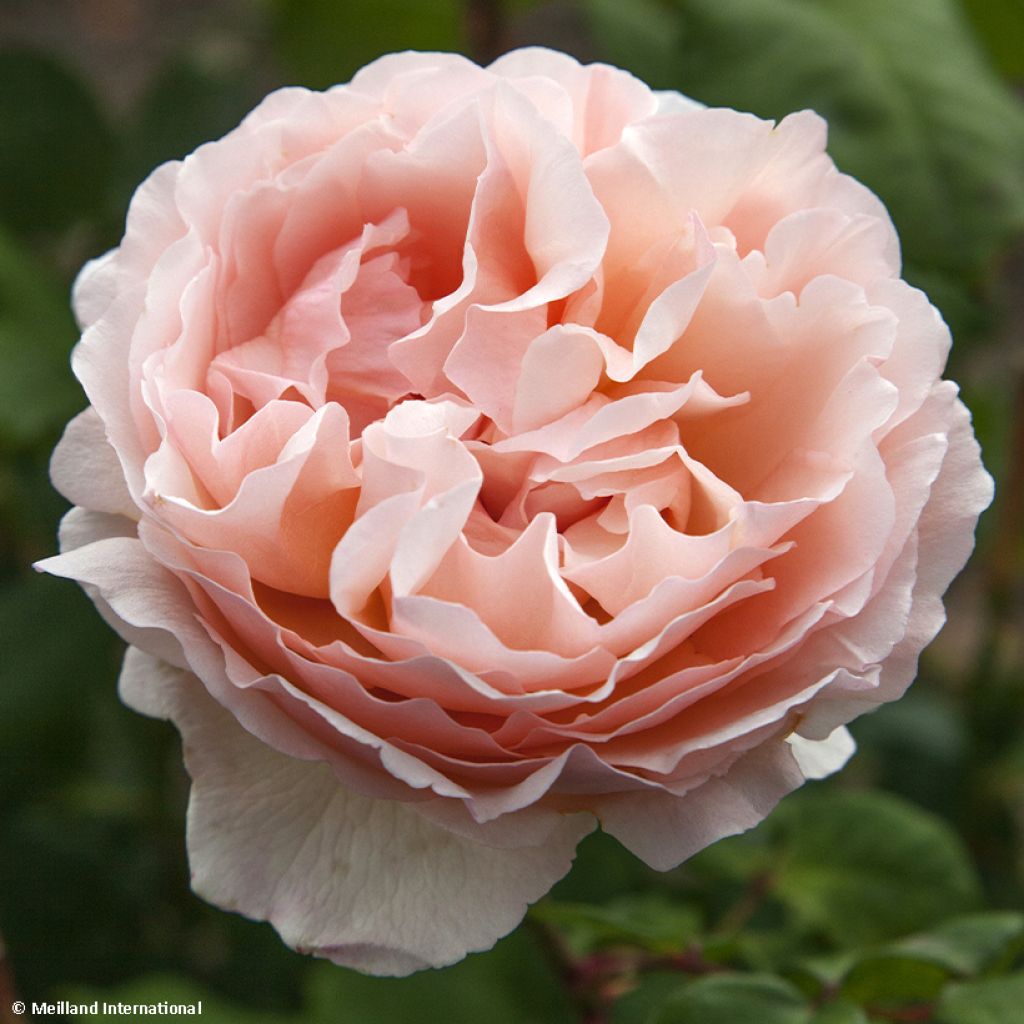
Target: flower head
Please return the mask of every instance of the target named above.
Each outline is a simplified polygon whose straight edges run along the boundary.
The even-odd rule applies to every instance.
[[[92,405],[70,425],[52,462],[55,483],[74,504],[48,571],[79,580],[129,644],[120,686],[127,704],[178,724],[193,782],[188,841],[196,891],[216,903],[273,922],[290,945],[376,973],[403,973],[492,945],[568,868],[578,839],[598,823],[655,868],[669,868],[717,838],[755,825],[788,790],[838,768],[853,750],[844,724],[908,687],[920,652],[944,621],[940,596],[965,560],[991,488],[955,386],[940,379],[950,337],[935,308],[901,279],[897,238],[878,198],[833,167],[819,116],[799,112],[778,124],[651,90],[624,72],[538,49],[513,52],[484,70],[461,57],[407,53],[383,58],[327,93],[288,88],[270,96],[231,134],[155,171],[134,196],[122,245],[81,272],[75,303],[84,332],[73,363]]]

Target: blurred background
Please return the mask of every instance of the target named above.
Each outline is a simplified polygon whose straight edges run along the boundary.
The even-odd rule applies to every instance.
[[[12,1000],[202,1001],[207,1022],[586,1022],[590,1024],[859,1024],[874,1020],[990,1024],[1024,1022],[1024,538],[1024,0],[155,0],[0,0],[0,1022],[13,1021]],[[33,574],[30,563],[52,552],[63,503],[47,482],[47,457],[64,424],[85,402],[67,367],[76,332],[67,307],[70,284],[82,262],[118,243],[131,191],[153,167],[229,130],[265,93],[281,85],[331,86],[383,52],[408,48],[456,50],[483,62],[525,43],[626,66],[654,86],[774,118],[810,106],[829,118],[831,155],[885,200],[902,236],[906,275],[939,305],[957,339],[948,374],[961,383],[998,490],[983,520],[975,557],[948,597],[949,622],[906,699],[854,724],[861,751],[841,776],[793,796],[756,832],[721,843],[670,874],[656,875],[600,834],[584,842],[573,872],[511,938],[457,967],[396,982],[370,979],[290,953],[269,927],[212,909],[190,895],[183,837],[187,790],[175,730],[122,709],[114,692],[121,646],[75,585]]]

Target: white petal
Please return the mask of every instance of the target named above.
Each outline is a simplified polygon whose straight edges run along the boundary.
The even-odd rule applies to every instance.
[[[67,552],[83,547],[96,541],[111,538],[135,538],[137,526],[135,521],[126,517],[75,506],[67,512],[60,522],[59,531],[59,543],[61,552]]]
[[[537,830],[543,845],[501,849],[479,843],[434,824],[405,803],[365,798],[343,788],[327,766],[285,757],[253,738],[206,693],[199,681],[136,650],[126,659],[122,689],[139,690],[138,677],[145,676],[148,691],[159,674],[164,711],[183,732],[187,767],[194,781],[188,815],[188,844],[194,889],[205,899],[253,918],[269,920],[290,946],[372,974],[403,975],[427,966],[444,966],[491,945],[519,923],[528,904],[541,897],[570,867],[577,842],[593,825],[589,814],[565,815],[553,831]]]
[[[676,114],[704,108],[704,104],[673,90],[655,90],[654,94],[657,100],[657,115],[662,116]]]
[[[88,407],[69,422],[52,456],[50,466],[51,479],[56,489],[74,504],[91,510],[138,518],[139,512],[129,494],[123,470],[116,454],[107,439],[103,423],[95,409]]]
[[[842,768],[856,750],[856,744],[846,727],[838,727],[825,740],[812,740],[795,733],[788,737],[791,750],[801,771],[808,780],[822,779]]]

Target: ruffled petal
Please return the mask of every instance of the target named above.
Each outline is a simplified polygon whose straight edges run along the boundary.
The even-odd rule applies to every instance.
[[[171,719],[181,731],[193,784],[188,813],[188,846],[194,890],[210,902],[259,920],[269,920],[292,947],[368,973],[394,976],[457,962],[469,952],[488,948],[518,924],[529,904],[541,897],[570,867],[577,843],[594,825],[589,814],[549,816],[520,846],[489,845],[496,837],[481,829],[481,842],[443,827],[401,802],[368,799],[344,789],[327,766],[285,757],[255,739],[209,697],[198,681],[130,648],[120,686],[126,699],[150,713]],[[152,692],[158,686],[158,695],[139,700],[139,691]]]

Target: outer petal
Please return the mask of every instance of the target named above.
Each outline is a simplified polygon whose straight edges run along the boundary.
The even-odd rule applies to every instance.
[[[839,727],[824,740],[810,740],[796,733],[787,738],[793,754],[801,771],[807,779],[823,779],[843,767],[856,750],[856,744],[846,727]]]
[[[50,465],[51,479],[56,489],[74,504],[92,510],[138,519],[139,513],[128,492],[123,471],[114,450],[108,442],[102,421],[91,405],[69,422],[52,456]]]
[[[195,890],[206,899],[254,918],[269,920],[291,946],[373,974],[404,975],[429,966],[444,966],[491,945],[519,923],[528,905],[543,895],[570,867],[577,842],[593,825],[588,814],[563,815],[551,831],[532,836],[540,845],[511,849],[486,846],[434,824],[402,802],[364,798],[341,787],[328,766],[285,758],[252,737],[206,693],[199,681],[130,647],[120,682],[124,700],[151,714],[172,719],[183,734],[187,766],[193,780],[188,819],[188,846]]]
[[[974,546],[974,529],[978,518],[992,500],[994,484],[983,466],[966,407],[955,396],[956,386],[948,382],[939,382],[919,416],[934,413],[946,403],[951,403],[947,453],[918,522],[916,543],[903,551],[891,575],[898,577],[904,560],[912,556],[915,579],[911,606],[905,614],[903,635],[880,665],[879,685],[850,693],[841,687],[823,693],[800,725],[801,734],[820,738],[838,725],[903,695],[915,677],[919,656],[946,622],[942,595],[965,564]],[[883,616],[892,612],[886,606],[890,588],[885,587],[855,622],[870,630],[878,608]]]
[[[789,744],[784,741],[768,741],[736,760],[724,775],[710,779],[702,785],[680,797],[664,792],[613,795],[603,798],[596,810],[603,829],[613,835],[625,846],[656,870],[668,870],[721,838],[745,831],[762,821],[783,796],[799,787],[806,779]]]

